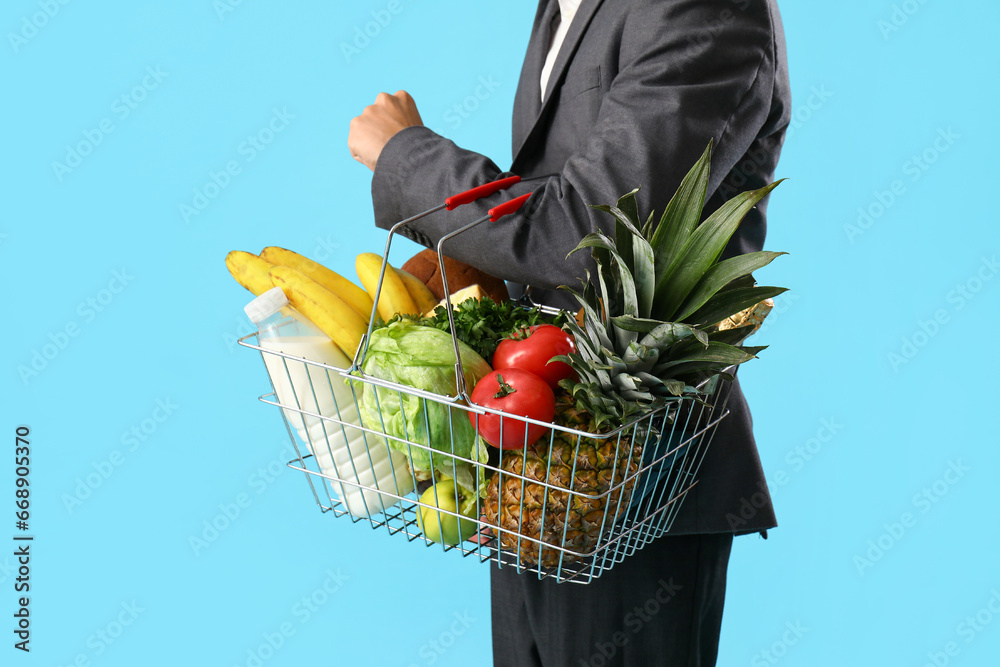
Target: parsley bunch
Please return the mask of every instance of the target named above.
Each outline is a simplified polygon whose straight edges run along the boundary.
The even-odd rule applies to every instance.
[[[528,309],[518,305],[512,301],[496,302],[484,295],[481,299],[467,299],[455,307],[454,317],[457,337],[473,349],[488,362],[492,363],[492,357],[500,341],[516,330],[540,324],[552,323],[560,326],[561,315],[554,318],[543,313],[536,307]],[[431,327],[450,333],[447,311],[444,306],[437,306],[433,315],[416,318],[412,316],[397,315],[385,324],[377,324],[376,328],[401,319],[406,319],[420,325]]]

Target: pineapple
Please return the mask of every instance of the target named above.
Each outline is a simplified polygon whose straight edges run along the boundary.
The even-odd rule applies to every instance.
[[[681,396],[698,396],[694,385],[752,358],[763,348],[741,346],[744,339],[755,330],[767,309],[758,304],[785,291],[781,288],[756,286],[751,274],[783,253],[755,252],[719,261],[720,255],[742,219],[777,183],[735,196],[699,225],[707,190],[712,143],[686,176],[655,226],[653,213],[640,224],[634,190],[619,199],[616,206],[593,206],[615,217],[615,237],[599,231],[586,236],[572,252],[590,247],[598,271],[594,283],[588,273],[582,293],[570,290],[583,307],[583,326],[567,317],[567,325],[576,338],[577,353],[558,358],[572,365],[579,379],[562,381],[553,422],[559,426],[596,435],[610,432],[631,421],[635,425],[607,438],[587,438],[557,429],[524,450],[503,451],[499,470],[489,482],[485,507],[486,522],[497,528],[501,549],[518,555],[522,564],[550,567],[571,562],[594,551],[628,507],[643,458],[643,445],[655,446],[658,426],[655,419],[636,421]]]
[[[551,441],[545,436],[523,450],[503,451],[501,463],[502,474],[494,474],[489,483],[484,511],[486,523],[501,528],[499,539],[502,548],[512,553],[518,552],[524,565],[540,563],[545,567],[558,566],[561,555],[565,563],[576,561],[577,555],[546,547],[539,558],[541,544],[522,538],[518,546],[518,534],[552,545],[559,545],[572,552],[585,553],[593,549],[601,532],[602,522],[610,526],[627,510],[642,455],[642,443],[631,439],[612,437],[600,439],[577,436],[556,430]],[[568,392],[561,391],[557,394],[555,423],[566,428],[592,433],[595,429],[590,413],[577,409],[575,401]],[[568,491],[555,490],[541,485],[523,481],[522,477]],[[522,486],[525,500],[521,504]],[[627,477],[631,478],[627,484],[622,484]]]

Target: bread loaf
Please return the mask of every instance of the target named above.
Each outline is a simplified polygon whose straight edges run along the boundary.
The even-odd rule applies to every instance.
[[[495,301],[501,302],[509,298],[504,281],[479,270],[472,266],[451,258],[445,257],[444,261],[447,274],[449,290],[452,293],[477,283],[486,295]],[[439,301],[445,297],[442,278],[440,272],[437,254],[434,250],[425,249],[404,263],[401,268],[424,282]]]

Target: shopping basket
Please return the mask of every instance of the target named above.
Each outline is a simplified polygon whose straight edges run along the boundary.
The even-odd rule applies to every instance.
[[[382,415],[407,403],[446,411],[453,439],[452,420],[465,420],[491,411],[470,403],[455,334],[456,390],[452,397],[436,394],[364,374],[362,367],[372,329],[370,325],[351,368],[341,368],[260,346],[256,333],[240,338],[239,345],[259,351],[265,362],[273,390],[259,399],[278,408],[297,455],[287,465],[303,473],[320,510],[423,545],[558,582],[588,583],[646,545],[669,532],[686,497],[697,483],[698,473],[720,421],[726,417],[730,385],[724,373],[702,382],[698,392],[674,397],[655,410],[610,432],[595,434],[549,423],[539,446],[549,449],[549,470],[529,472],[523,456],[511,467],[508,450],[495,450],[487,461],[456,455],[455,442],[429,442],[428,434],[387,434]],[[437,467],[469,468],[520,500],[519,508],[489,506],[491,496],[476,498],[474,511],[459,514],[457,489],[453,504],[443,503],[434,485],[434,503],[421,502],[419,491],[428,486],[406,463],[417,453],[431,458]],[[615,462],[601,487],[569,485],[551,470],[553,447],[573,448],[569,480],[578,480],[579,447],[593,447]],[[439,207],[395,224],[388,234],[379,283],[381,287],[393,235],[420,216],[494,193],[519,180],[515,176],[455,196]],[[440,239],[437,249],[446,295],[449,291],[443,263],[443,243],[480,223],[514,212],[530,195],[523,195],[490,210],[489,214]],[[429,538],[419,517],[422,508],[439,536],[447,522],[462,527],[457,545]],[[584,540],[570,516],[584,513],[588,529]],[[373,401],[377,419],[363,419],[361,400]],[[541,423],[527,418],[504,414],[503,422]],[[540,306],[542,312],[555,316],[559,311]],[[451,331],[455,331],[452,311],[448,308]]]

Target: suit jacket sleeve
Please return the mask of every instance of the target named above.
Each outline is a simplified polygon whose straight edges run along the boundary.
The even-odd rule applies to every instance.
[[[568,157],[558,173],[526,180],[501,195],[453,211],[434,214],[413,224],[408,237],[431,246],[443,235],[480,215],[501,200],[531,191],[535,194],[518,214],[476,228],[447,242],[445,253],[504,279],[545,288],[566,284],[576,287],[591,263],[589,251],[566,256],[583,236],[597,228],[614,229],[611,218],[586,206],[609,202],[640,185],[640,211],[661,210],[711,137],[716,143],[709,192],[714,192],[763,132],[775,132],[772,101],[779,62],[772,2],[760,0],[635,1],[615,33],[607,36],[607,49],[614,49],[619,67],[601,101],[597,119],[577,151]],[[385,228],[412,214],[442,203],[445,197],[504,175],[488,157],[461,148],[424,127],[411,127],[399,132],[386,144],[376,166],[371,187],[377,226]],[[593,25],[582,40],[592,39]]]

